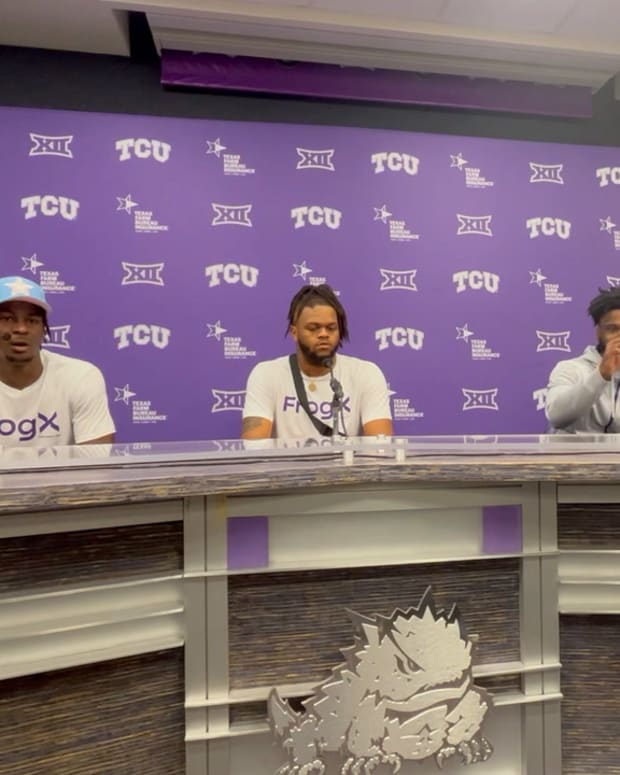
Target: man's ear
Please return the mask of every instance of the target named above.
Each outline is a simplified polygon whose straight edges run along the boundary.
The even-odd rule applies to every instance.
[[[289,335],[297,342],[298,339],[297,334],[297,329],[296,325],[290,325],[289,328]]]

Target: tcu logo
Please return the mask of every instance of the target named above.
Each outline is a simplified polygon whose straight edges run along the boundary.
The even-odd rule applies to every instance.
[[[498,388],[494,388],[485,390],[478,390],[462,388],[462,393],[465,398],[465,401],[462,407],[462,411],[474,410],[481,409],[497,411],[499,410],[497,403]]]
[[[416,175],[419,168],[419,158],[406,153],[390,152],[380,152],[371,155],[371,164],[373,164],[375,169],[375,174],[383,173],[386,169],[395,172],[405,171],[408,175]]]
[[[51,326],[49,329],[49,333],[44,340],[44,344],[49,347],[55,347],[61,349],[70,349],[70,344],[68,339],[68,335],[72,326],[68,323],[67,325],[57,326]]]
[[[72,199],[62,196],[47,195],[35,195],[21,198],[21,208],[26,210],[24,218],[29,219],[35,218],[39,213],[49,217],[55,216],[59,214],[66,220],[74,220],[77,216],[80,204],[77,200]]]
[[[66,158],[73,158],[73,153],[69,147],[73,139],[73,135],[59,136],[49,136],[32,133],[29,134],[32,144],[29,152],[29,156],[42,156],[47,155],[58,156]]]
[[[132,155],[140,159],[145,159],[152,158],[161,163],[167,162],[170,156],[171,149],[171,145],[162,141],[154,139],[150,140],[145,138],[129,138],[117,140],[115,144],[115,150],[120,151],[119,160],[123,161],[131,159]]]
[[[243,409],[245,397],[245,391],[241,390],[235,391],[212,389],[211,392],[215,401],[212,406],[211,411],[213,413],[228,411],[240,411]]]
[[[117,341],[117,349],[125,349],[132,343],[139,346],[143,346],[152,344],[159,349],[163,349],[168,346],[171,330],[161,326],[149,324],[130,324],[115,328],[113,333],[114,337]]]
[[[386,349],[392,345],[398,348],[408,346],[412,349],[419,350],[423,347],[424,336],[424,332],[412,328],[396,327],[389,327],[375,331],[375,340],[379,342],[379,350]]]
[[[457,293],[462,293],[468,289],[477,290],[483,289],[490,293],[497,293],[499,289],[500,277],[499,275],[486,271],[474,270],[463,270],[453,274],[452,279],[455,284]]]
[[[536,334],[538,338],[538,344],[535,352],[555,351],[572,352],[568,341],[571,331],[551,332],[536,330]]]
[[[332,160],[335,151],[334,149],[324,150],[314,150],[297,147],[296,151],[299,157],[299,161],[297,162],[296,169],[321,169],[331,171],[335,171],[335,167]]]
[[[385,269],[381,268],[380,272],[383,279],[380,289],[381,291],[391,289],[401,289],[413,291],[417,291],[417,286],[415,282],[415,277],[418,270],[406,270],[402,271]]]
[[[532,398],[536,404],[536,411],[541,411],[545,409],[548,390],[547,388],[543,388],[532,391]]]
[[[125,273],[121,282],[122,285],[145,284],[160,286],[164,286],[164,281],[161,275],[164,267],[164,263],[146,264],[138,264],[122,261],[122,266]]]
[[[325,225],[331,229],[337,229],[340,227],[342,212],[337,209],[315,205],[307,205],[291,209],[291,218],[295,220],[294,229],[305,227],[308,223],[312,226],[318,226]]]
[[[545,182],[559,184],[565,184],[562,176],[563,164],[552,165],[536,164],[538,163],[529,162],[529,166],[532,171],[529,181],[531,183],[541,183]]]
[[[536,217],[527,219],[526,226],[529,230],[530,239],[537,238],[542,234],[544,236],[552,236],[556,235],[562,239],[569,239],[571,227],[571,222],[557,218],[547,217]]]
[[[236,284],[240,282],[247,287],[256,287],[259,273],[258,268],[243,264],[229,263],[227,264],[216,264],[205,267],[205,276],[209,279],[209,283],[208,287],[214,287],[220,285],[222,278],[226,284]]]
[[[36,417],[22,419],[17,422],[9,418],[0,418],[0,436],[8,437],[18,433],[18,441],[31,441],[37,434],[42,435],[48,428],[56,433],[45,435],[52,436],[58,435],[60,431],[59,425],[55,421],[57,417],[57,411],[48,417],[40,412],[38,412]]]
[[[492,237],[493,235],[490,226],[493,215],[475,216],[471,216],[457,213],[457,217],[459,225],[456,236],[474,234]]]
[[[609,185],[610,181],[615,185],[620,184],[620,167],[604,167],[596,169],[596,176],[599,181],[599,187],[605,187]]]
[[[210,204],[216,215],[212,220],[211,225],[215,226],[224,225],[235,225],[248,227],[252,227],[252,222],[250,218],[250,214],[253,206],[252,204],[234,206],[215,203]]]

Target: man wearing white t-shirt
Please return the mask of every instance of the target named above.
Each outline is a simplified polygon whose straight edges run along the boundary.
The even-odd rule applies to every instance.
[[[113,443],[115,428],[109,411],[104,379],[99,369],[89,362],[42,350],[41,345],[48,330],[47,315],[52,309],[46,300],[44,291],[38,284],[25,278],[11,276],[0,278],[0,447],[45,447],[76,444]]]
[[[242,439],[283,438],[318,438],[334,434],[352,436],[393,435],[387,383],[379,367],[371,362],[335,353],[349,336],[345,310],[329,285],[303,286],[291,302],[288,316],[289,332],[296,343],[296,354],[258,363],[248,377],[243,415]],[[339,398],[338,427],[334,428],[334,394]],[[296,370],[298,385],[294,384]]]

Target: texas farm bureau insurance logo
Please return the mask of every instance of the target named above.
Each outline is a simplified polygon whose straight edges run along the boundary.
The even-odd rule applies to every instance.
[[[256,357],[256,350],[250,350],[244,345],[241,336],[231,334],[222,324],[222,321],[218,319],[216,322],[206,324],[207,329],[206,338],[222,344],[224,358],[227,360],[243,360]]]
[[[38,258],[37,253],[33,253],[31,256],[21,257],[22,263],[22,271],[28,271],[37,278],[37,282],[44,290],[48,294],[56,294],[60,295],[74,293],[76,290],[76,286],[65,281],[58,270],[49,268],[43,269],[45,263]]]
[[[206,140],[207,147],[205,151],[206,155],[221,161],[223,173],[227,176],[241,176],[254,175],[256,171],[255,168],[250,167],[245,164],[240,153],[228,148],[223,143],[219,136],[214,140]]]
[[[168,419],[168,415],[160,412],[153,408],[153,402],[149,399],[144,398],[131,389],[128,382],[123,387],[114,387],[115,393],[114,402],[121,402],[130,409],[131,424],[154,424],[165,423]]]
[[[472,640],[467,636],[458,607],[454,605],[447,612],[436,607],[430,586],[415,606],[405,610],[397,609],[388,617],[377,614],[366,616],[350,611],[355,633],[353,644],[342,651],[346,661],[333,668],[330,676],[315,688],[313,694],[302,702],[303,710],[295,709],[273,688],[268,697],[269,724],[286,760],[277,770],[277,775],[321,774],[327,772],[326,755],[339,756],[343,762],[335,767],[341,774],[386,771],[397,772],[407,760],[418,763],[434,761],[440,769],[454,756],[469,764],[485,761],[493,755],[493,747],[483,734],[484,721],[492,705],[492,695],[475,685],[472,670]]]
[[[456,327],[456,341],[462,341],[470,347],[471,359],[477,361],[482,361],[498,359],[501,357],[499,352],[497,352],[488,346],[487,339],[476,337],[474,331],[470,330],[467,323],[463,324],[465,325]]]
[[[478,189],[486,188],[494,186],[494,181],[486,179],[480,168],[464,158],[461,152],[455,155],[450,154],[450,167],[455,168],[464,174],[464,180],[467,188]]]
[[[608,214],[605,218],[599,218],[600,228],[600,232],[604,232],[612,238],[612,243],[615,249],[616,250],[620,250],[620,229],[617,228],[617,225]]]
[[[424,412],[415,407],[411,398],[399,396],[397,391],[392,389],[390,384],[388,384],[388,393],[392,403],[392,415],[394,420],[405,421],[412,421],[424,418]]]
[[[148,234],[155,234],[168,231],[169,229],[168,225],[162,224],[155,218],[152,210],[138,209],[139,203],[133,200],[131,194],[127,194],[126,196],[116,197],[117,201],[116,212],[124,212],[131,217],[133,216],[133,225],[135,233]]]
[[[530,279],[529,284],[544,289],[544,298],[545,304],[563,304],[573,302],[572,296],[567,296],[562,292],[558,283],[550,282],[545,282],[549,279],[543,274],[541,269],[539,268],[533,271],[529,270]]]
[[[414,241],[420,239],[420,234],[412,231],[407,221],[393,213],[385,203],[378,207],[374,207],[374,214],[373,221],[383,224],[388,226],[388,235],[391,242],[405,242]]]

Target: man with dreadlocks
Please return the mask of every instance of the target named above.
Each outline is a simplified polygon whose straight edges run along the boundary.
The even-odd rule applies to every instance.
[[[316,438],[338,433],[351,436],[393,434],[387,384],[381,370],[371,362],[336,353],[349,337],[346,313],[341,303],[329,285],[306,285],[294,296],[289,307],[287,331],[296,342],[296,354],[257,364],[249,375],[243,416],[242,439],[283,438]],[[340,392],[340,420],[337,428],[333,428],[334,394]]]
[[[0,277],[0,447],[50,446],[90,443],[113,443],[115,427],[109,412],[104,380],[100,370],[91,363],[40,349],[45,335],[49,330],[46,316],[51,309],[46,299],[44,290],[36,283],[23,277]]]
[[[620,433],[620,417],[616,418],[616,408],[620,384],[620,288],[611,288],[601,291],[590,303],[587,311],[594,322],[598,343],[587,347],[581,356],[559,362],[550,373],[546,405],[546,415],[554,432],[581,433]]]

